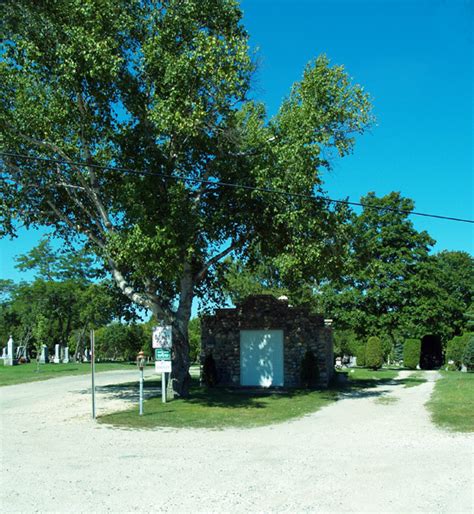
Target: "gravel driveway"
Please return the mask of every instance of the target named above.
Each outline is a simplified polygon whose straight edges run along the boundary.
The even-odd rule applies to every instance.
[[[407,389],[400,385],[380,386],[356,396],[348,396],[314,414],[282,424],[252,429],[228,429],[219,431],[162,429],[137,431],[115,429],[96,424],[90,417],[89,377],[73,376],[40,382],[0,388],[2,477],[1,482],[1,511],[6,512],[194,512],[198,511],[227,512],[384,512],[471,513],[473,508],[473,436],[443,432],[432,425],[424,405],[432,391],[436,373],[426,372],[429,382]],[[126,392],[117,397],[109,393],[99,393],[98,412],[128,407],[130,399]],[[96,383],[100,386],[137,379],[137,372],[116,371],[97,374]],[[396,398],[391,404],[381,404],[377,399],[381,395]]]

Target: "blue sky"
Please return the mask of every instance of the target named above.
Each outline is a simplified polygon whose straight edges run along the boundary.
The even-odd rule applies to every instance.
[[[293,83],[300,78],[306,63],[324,52],[334,64],[344,64],[348,73],[371,94],[378,124],[358,140],[353,156],[334,161],[334,170],[325,177],[326,188],[332,197],[357,200],[370,190],[381,196],[395,190],[415,200],[417,211],[474,219],[473,160],[473,3],[466,0],[395,1],[389,0],[291,0],[243,0],[244,24],[251,36],[251,45],[258,50],[259,67],[255,77],[253,95],[267,104],[269,113],[274,114]],[[412,218],[418,230],[427,230],[437,242],[434,250],[463,250],[474,254],[474,236],[473,225],[430,219]],[[41,233],[21,231],[16,241],[0,240],[0,278],[29,279],[28,274],[18,274],[14,268],[13,256],[27,251],[38,242]]]

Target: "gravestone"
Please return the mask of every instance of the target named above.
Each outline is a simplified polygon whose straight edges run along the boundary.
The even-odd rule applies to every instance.
[[[57,364],[61,362],[60,355],[60,344],[56,344],[55,347],[55,355],[53,361],[56,365]]]
[[[11,335],[7,343],[7,353],[6,357],[4,360],[4,365],[11,366],[12,366],[17,364],[17,360],[15,358],[15,344],[12,337]]]
[[[64,352],[62,362],[65,363],[69,363],[69,349],[67,346],[64,348]]]
[[[1,355],[0,359],[4,360],[7,356],[7,347],[3,347],[2,351],[2,355]]]
[[[41,348],[41,353],[39,359],[39,363],[43,364],[48,363],[49,363],[49,354],[47,345],[43,344]]]
[[[89,362],[88,356],[89,354],[89,352],[87,348],[86,347],[84,351],[83,362]]]

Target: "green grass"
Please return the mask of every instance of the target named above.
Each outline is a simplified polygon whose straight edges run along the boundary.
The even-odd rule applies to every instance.
[[[374,371],[358,368],[349,374],[349,380],[338,389],[318,390],[313,391],[303,390],[290,390],[274,392],[247,391],[236,389],[219,388],[207,389],[198,386],[198,381],[194,380],[190,398],[185,400],[176,400],[163,404],[159,391],[160,382],[156,380],[145,380],[145,388],[157,388],[157,397],[147,400],[144,405],[144,415],[139,417],[137,405],[127,410],[106,415],[100,417],[99,422],[125,428],[151,428],[160,427],[189,428],[212,428],[239,427],[244,428],[267,425],[287,421],[314,412],[338,399],[341,390],[348,394],[389,381],[397,376],[398,370],[385,369]],[[111,386],[119,392],[121,387],[130,388],[131,383],[121,386]]]
[[[440,427],[459,432],[474,432],[474,373],[465,373],[453,371],[441,371],[442,378],[436,381],[434,391],[430,400],[426,405],[431,412],[433,422]]]
[[[414,387],[426,382],[426,378],[424,378],[423,373],[419,372],[415,372],[408,377],[399,381],[403,383],[405,388],[407,388]]]
[[[351,384],[355,386],[356,385],[360,387],[373,387],[378,384],[389,382],[397,377],[399,370],[397,369],[393,369],[385,368],[377,370],[372,370],[365,368],[352,368],[346,373]]]
[[[198,386],[196,380],[189,399],[177,400],[163,404],[160,396],[150,399],[144,403],[144,416],[138,416],[138,406],[125,411],[104,415],[99,418],[99,422],[113,425],[118,427],[135,428],[173,427],[178,428],[212,428],[239,427],[246,428],[267,425],[287,421],[316,411],[326,405],[337,400],[337,392],[332,390],[318,391],[297,390],[274,393],[236,390],[223,388],[207,389]],[[147,388],[159,386],[159,381],[144,381]]]
[[[395,397],[389,396],[382,396],[380,397],[375,399],[374,402],[377,404],[386,405],[390,405],[398,402],[399,400],[400,399]]]
[[[38,373],[36,362],[31,362],[14,366],[5,366],[0,363],[0,386],[12,385],[22,383],[45,380],[70,375],[77,375],[91,373],[91,363],[46,364],[41,364]],[[96,372],[119,370],[136,369],[135,363],[96,363]]]

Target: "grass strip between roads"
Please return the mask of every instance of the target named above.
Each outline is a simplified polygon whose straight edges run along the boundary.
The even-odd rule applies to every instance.
[[[442,428],[460,432],[474,432],[474,373],[465,373],[453,371],[441,371],[442,378],[436,381],[434,391],[430,400],[426,405],[431,412],[433,422]]]
[[[156,389],[156,396],[144,402],[144,416],[138,416],[138,406],[122,411],[99,417],[99,422],[125,428],[149,428],[162,427],[185,428],[215,428],[236,427],[247,428],[267,425],[291,420],[316,411],[337,400],[341,389],[335,388],[324,390],[303,390],[299,389],[276,391],[243,390],[226,388],[215,388],[207,389],[198,385],[198,380],[194,379],[190,399],[174,400],[165,404],[161,403],[160,380],[145,380],[145,389]],[[382,370],[374,371],[362,369],[354,369],[347,384],[342,387],[346,390],[373,387],[379,383],[392,380],[398,374],[397,370]],[[131,384],[124,384],[115,388],[129,388]]]
[[[78,375],[91,373],[91,367],[90,363],[47,364],[40,364],[38,372],[36,362],[31,362],[12,366],[2,366],[0,363],[0,386],[12,385],[22,383],[38,381],[70,375]],[[120,370],[131,370],[136,369],[136,364],[132,363],[96,363],[95,368],[96,372]]]
[[[337,399],[337,392],[329,390],[319,391],[298,390],[281,392],[261,392],[236,390],[224,388],[216,388],[208,389],[197,386],[197,380],[192,388],[190,398],[173,400],[167,403],[162,403],[158,380],[145,381],[145,388],[157,387],[157,396],[144,402],[144,416],[138,416],[138,407],[100,417],[98,421],[120,427],[137,428],[172,427],[179,428],[199,428],[256,427],[281,422],[313,412]]]

